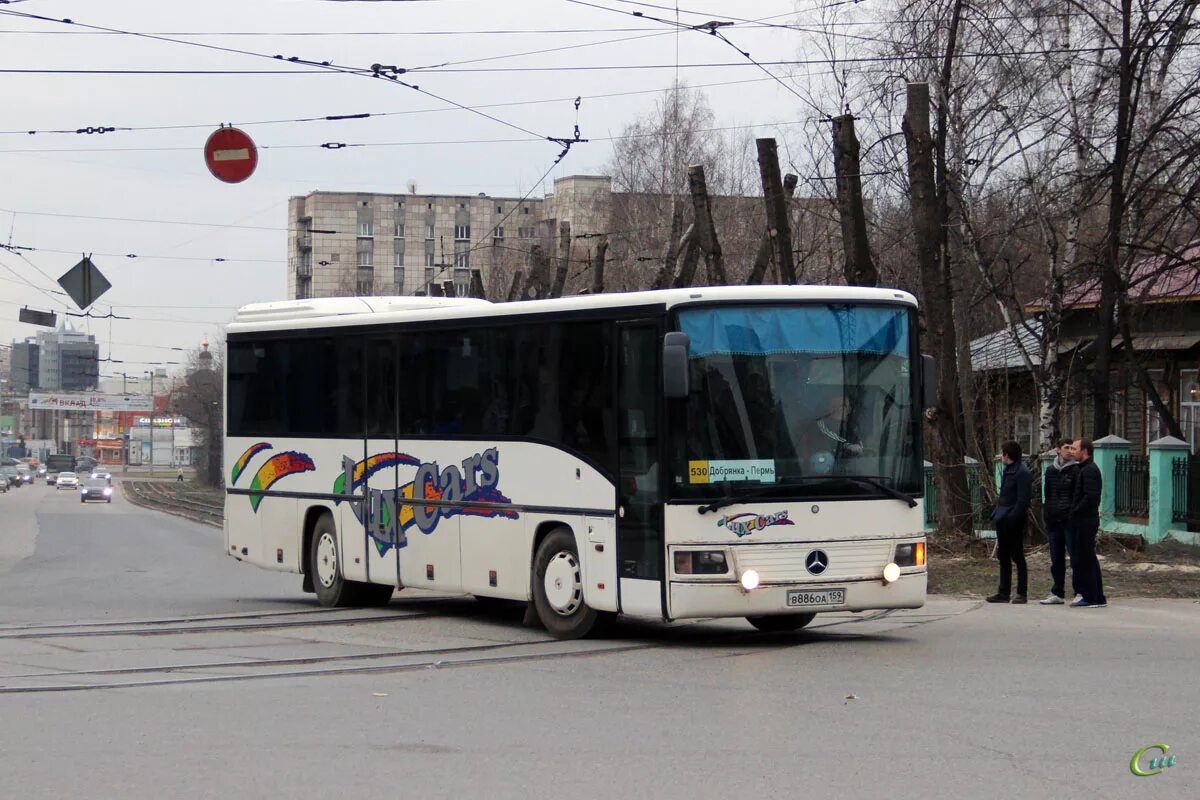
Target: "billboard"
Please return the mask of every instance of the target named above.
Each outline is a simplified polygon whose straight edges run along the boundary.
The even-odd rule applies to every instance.
[[[32,410],[89,411],[130,411],[149,412],[153,410],[153,398],[149,395],[82,393],[38,393],[30,392],[29,397],[29,405]]]

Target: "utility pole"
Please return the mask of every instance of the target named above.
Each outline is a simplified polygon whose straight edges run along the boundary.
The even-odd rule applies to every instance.
[[[862,193],[860,158],[860,145],[854,130],[854,116],[846,114],[832,119],[833,140],[835,156],[834,160],[838,208],[841,225],[844,260],[844,274],[847,284],[853,286],[878,286],[879,276],[870,254],[867,235],[865,211]]]
[[[155,425],[155,418],[156,404],[154,394],[154,370],[147,371],[150,381],[150,392],[151,406],[149,431],[150,473],[150,477],[154,477],[154,447]]]
[[[795,284],[796,280],[793,258],[790,225],[787,200],[782,183],[776,141],[772,138],[756,139],[761,179],[767,215],[768,233],[771,238],[773,260],[782,283],[789,285]]]

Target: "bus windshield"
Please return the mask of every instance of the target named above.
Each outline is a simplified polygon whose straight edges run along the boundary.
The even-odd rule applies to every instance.
[[[672,411],[670,482],[673,496],[680,499],[749,496],[765,499],[805,496],[879,495],[870,482],[912,495],[920,491],[911,352],[912,309],[899,306],[840,304],[712,306],[679,311],[679,329],[689,337],[690,390],[682,414]]]

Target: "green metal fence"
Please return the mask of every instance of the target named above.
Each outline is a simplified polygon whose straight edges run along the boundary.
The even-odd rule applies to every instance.
[[[990,527],[990,507],[983,483],[987,474],[982,464],[970,463],[966,466],[967,485],[971,500],[975,528]],[[924,472],[925,523],[927,527],[936,527],[938,522],[939,504],[934,478],[934,472],[932,466],[926,466]]]

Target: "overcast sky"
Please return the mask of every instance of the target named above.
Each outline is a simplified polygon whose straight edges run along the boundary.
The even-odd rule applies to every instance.
[[[68,299],[33,289],[58,289],[53,282],[87,252],[115,286],[92,311],[135,317],[131,320],[74,320],[101,341],[101,355],[126,362],[101,365],[101,374],[137,373],[182,355],[165,347],[195,348],[206,335],[212,341],[240,304],[285,298],[287,197],[315,190],[402,192],[411,179],[422,193],[524,194],[544,175],[560,148],[540,141],[453,145],[456,140],[529,139],[529,135],[386,81],[345,74],[149,75],[0,73],[0,131],[192,125],[196,128],[83,135],[0,134],[0,241],[38,249],[25,258],[0,250],[0,341],[18,340],[40,329],[16,321],[18,306],[78,311]],[[592,96],[669,87],[677,58],[685,64],[745,62],[737,52],[714,37],[693,31],[678,36],[661,24],[561,0],[420,0],[416,2],[330,2],[326,0],[206,0],[200,4],[155,0],[27,0],[0,8],[130,31],[170,32],[190,41],[358,67],[379,63],[407,68],[466,61],[593,42],[630,39],[582,48],[461,64],[403,78],[463,106],[514,102],[486,112],[540,136],[571,136],[577,119],[572,98],[584,96],[577,120],[583,138],[611,136],[654,105],[655,93],[599,98]],[[0,16],[0,70],[278,70],[292,68],[284,62],[120,35],[80,33],[79,27]],[[723,126],[791,121],[813,113],[749,62],[735,66],[680,69],[680,77],[692,85],[737,82],[705,89]],[[221,123],[235,123],[252,135],[261,148],[258,171],[242,185],[224,185],[209,175],[201,157],[204,140]],[[691,24],[723,18],[721,12],[782,23],[795,22],[793,0],[686,0],[680,19]],[[801,32],[735,25],[724,32],[761,62],[792,59],[809,46]],[[610,142],[577,145],[537,193],[549,188],[554,175],[600,172],[611,152]],[[359,113],[402,112],[366,120],[264,125],[251,122]],[[599,5],[674,18],[675,13],[615,0],[594,0]],[[670,64],[668,69],[570,70],[572,66]],[[467,34],[462,31],[581,29],[580,33]],[[327,143],[439,143],[321,149]],[[179,36],[181,32],[254,32],[254,36]],[[45,216],[39,213],[158,221],[138,222]],[[758,135],[787,134],[766,123]],[[130,148],[123,152],[79,152],[90,148]],[[281,31],[345,35],[284,36]],[[412,35],[421,32],[458,31],[455,35]],[[164,220],[212,225],[165,225]]]

